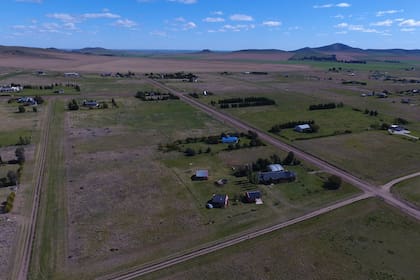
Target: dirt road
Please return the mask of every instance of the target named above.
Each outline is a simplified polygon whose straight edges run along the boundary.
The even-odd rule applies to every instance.
[[[172,256],[156,262],[133,268],[124,272],[113,274],[98,278],[98,280],[123,280],[134,279],[143,275],[151,273],[192,259],[197,257],[202,256],[227,247],[232,246],[250,239],[252,239],[295,224],[329,212],[364,199],[371,197],[373,195],[366,193],[332,204],[299,217],[265,228],[248,233],[243,234],[237,237],[211,244],[183,254]]]
[[[30,218],[26,224],[22,225],[23,229],[20,241],[20,246],[16,255],[16,260],[19,265],[16,265],[16,270],[12,272],[12,279],[25,280],[28,278],[28,274],[29,268],[35,236],[37,219],[42,187],[44,180],[46,156],[48,147],[48,140],[50,128],[52,107],[50,102],[45,106],[46,114],[43,121],[41,135],[36,157],[37,162],[36,162],[34,171],[35,181],[33,194],[32,209]]]
[[[391,188],[396,184],[401,182],[415,177],[420,176],[420,172],[415,173],[411,174],[410,174],[393,180],[387,183],[381,187],[384,190],[388,192],[390,192]]]

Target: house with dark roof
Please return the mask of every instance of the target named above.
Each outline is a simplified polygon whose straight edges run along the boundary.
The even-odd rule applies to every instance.
[[[262,172],[258,173],[258,183],[260,184],[264,184],[269,185],[267,184],[286,182],[291,182],[295,180],[297,175],[293,172],[289,171],[269,171],[267,172]]]
[[[227,194],[221,195],[223,194],[214,194],[210,202],[211,205],[215,208],[224,208],[228,206],[229,200],[229,199]]]

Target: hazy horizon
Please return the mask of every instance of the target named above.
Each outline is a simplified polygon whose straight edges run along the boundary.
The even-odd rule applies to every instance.
[[[217,0],[131,0],[107,3],[97,0],[87,1],[75,0],[70,2],[43,0],[2,0],[0,6],[9,12],[3,14],[0,39],[1,45],[67,49],[78,49],[88,47],[100,47],[108,49],[127,50],[196,50],[209,49],[219,51],[230,51],[248,49],[277,49],[289,51],[305,47],[320,47],[338,42],[355,47],[365,49],[419,49],[418,43],[416,39],[419,35],[420,17],[417,12],[420,8],[420,3],[406,0],[373,2],[357,0],[343,2],[339,1],[302,1],[285,2],[270,0],[264,0],[257,3],[249,0],[239,0],[232,2]]]

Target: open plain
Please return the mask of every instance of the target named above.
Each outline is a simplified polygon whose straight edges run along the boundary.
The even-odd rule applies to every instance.
[[[30,137],[32,142],[24,144],[27,157],[16,193],[16,202],[11,212],[0,214],[0,279],[18,279],[23,240],[27,233],[34,202],[39,204],[34,234],[27,237],[32,240],[28,279],[92,279],[98,277],[116,279],[124,271],[195,250],[270,227],[363,195],[372,196],[371,192],[355,187],[345,178],[337,190],[325,188],[330,174],[318,165],[298,157],[287,163],[290,150],[282,150],[264,140],[270,137],[329,164],[367,184],[380,185],[402,176],[419,171],[420,112],[420,82],[406,82],[419,76],[420,59],[403,57],[401,63],[371,62],[357,64],[334,62],[288,61],[291,54],[272,52],[194,53],[124,57],[24,48],[14,52],[3,48],[0,54],[0,83],[24,85],[22,92],[1,96],[0,111],[6,120],[0,123],[0,153],[3,160],[13,159],[20,137]],[[356,274],[361,279],[416,279],[420,275],[415,262],[420,253],[417,247],[419,236],[418,221],[378,199],[370,198],[278,231],[147,276],[146,279],[184,279],[211,278],[232,279],[237,271],[243,271],[252,279],[273,279],[280,274],[286,279],[328,279],[349,279]],[[275,156],[289,170],[297,174],[295,181],[278,184],[256,182],[249,173],[238,178],[234,172]],[[255,139],[245,137],[249,132],[214,114],[212,110],[234,118],[266,134],[260,146],[250,145]],[[251,98],[271,99],[275,103],[263,106],[233,106],[222,109],[223,100]],[[242,133],[239,146],[206,142],[207,137]],[[41,96],[45,102],[20,114],[17,97]],[[315,132],[302,134],[290,127],[272,130],[275,125],[312,122],[318,126]],[[228,194],[229,207],[221,209],[205,209],[213,194]],[[416,190],[412,190],[418,179],[396,186],[400,197],[417,200]],[[168,88],[179,98],[147,101],[136,97],[136,93],[153,92],[152,96],[162,96]],[[263,204],[244,203],[244,192],[261,191]],[[39,201],[33,200],[39,165],[44,169]],[[413,137],[389,134],[390,124],[402,125]],[[193,181],[192,177],[199,168],[209,171],[208,181]],[[10,168],[17,169],[19,165],[1,162],[0,177],[5,177]],[[193,73],[196,79],[165,77],[165,73]],[[309,110],[311,105],[334,103],[334,109]],[[3,202],[14,188],[0,187],[0,198]],[[353,52],[342,52],[340,58],[357,58]],[[218,179],[226,179],[226,185],[214,184]],[[77,76],[65,76],[66,72],[76,72]],[[78,104],[77,110],[69,110],[73,103]],[[393,80],[382,78],[386,71]],[[332,264],[335,269],[323,269]],[[212,109],[201,110],[201,105]]]

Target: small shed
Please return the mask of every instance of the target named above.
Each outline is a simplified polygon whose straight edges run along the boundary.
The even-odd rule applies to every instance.
[[[208,180],[208,176],[209,174],[208,170],[204,170],[205,169],[201,170],[197,170],[193,176],[192,177],[193,180],[203,181],[204,180]]]
[[[228,206],[229,199],[227,194],[221,195],[223,194],[214,194],[211,200],[211,205],[216,208],[224,208]]]
[[[308,124],[302,124],[300,125],[296,125],[294,128],[295,131],[298,132],[302,133],[306,132],[310,132],[311,130],[311,126]]]
[[[222,137],[221,141],[223,142],[221,143],[237,143],[239,140],[239,138],[234,136],[224,136],[226,137]]]
[[[249,203],[255,203],[257,200],[262,198],[262,195],[260,191],[256,190],[254,191],[247,191],[245,194],[245,201]]]

